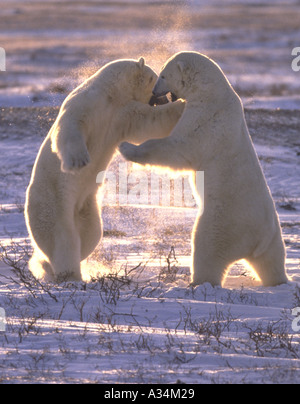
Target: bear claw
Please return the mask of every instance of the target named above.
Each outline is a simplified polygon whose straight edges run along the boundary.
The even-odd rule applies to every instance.
[[[90,157],[87,151],[86,153],[82,153],[82,155],[75,156],[69,156],[64,162],[62,166],[62,171],[67,172],[81,169],[87,166],[90,162]]]

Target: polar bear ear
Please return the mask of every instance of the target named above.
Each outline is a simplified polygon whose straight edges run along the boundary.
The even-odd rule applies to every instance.
[[[138,62],[138,67],[139,65],[140,69],[143,69],[145,65],[145,59],[142,57],[141,57]]]
[[[182,75],[185,69],[185,65],[183,61],[178,61],[177,64],[177,66],[181,74],[182,72]]]

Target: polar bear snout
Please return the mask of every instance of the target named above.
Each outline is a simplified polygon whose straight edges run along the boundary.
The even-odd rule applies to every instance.
[[[165,78],[160,76],[153,90],[153,96],[151,99],[150,104],[150,106],[154,99],[156,104],[157,105],[161,105],[168,102],[174,102],[178,100],[178,99],[177,95],[173,93],[167,84]],[[166,102],[164,101],[167,100]]]
[[[157,90],[155,87],[153,90],[153,96],[157,98],[163,97],[167,95],[170,91],[168,90],[163,91]]]
[[[161,77],[159,77],[154,88],[152,92],[155,97],[160,97],[164,96],[170,92],[170,90],[167,85],[165,79],[164,79]]]

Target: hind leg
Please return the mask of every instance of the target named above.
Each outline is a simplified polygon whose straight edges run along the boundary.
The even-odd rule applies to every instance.
[[[45,257],[39,249],[38,247],[34,247],[34,252],[29,262],[29,268],[35,278],[40,279],[42,279],[46,281],[53,281],[54,279],[54,272],[52,267]]]
[[[285,265],[286,257],[286,252],[282,237],[279,231],[274,238],[267,251],[259,257],[256,258],[252,257],[247,259],[247,260],[258,275],[262,282],[264,287],[276,286],[282,284],[287,283],[289,279],[286,273]]]
[[[212,228],[213,227],[210,220],[205,215],[201,218],[199,218],[194,230],[193,241],[193,254],[192,277],[192,285],[200,285],[204,283],[209,283],[213,286],[221,286],[224,280],[229,266],[231,262],[228,258],[228,250],[220,238],[219,234],[216,235]]]
[[[31,270],[35,273],[40,273],[39,277],[44,276],[53,278],[58,281],[65,280],[81,280],[80,268],[81,254],[81,244],[79,232],[75,224],[74,214],[73,197],[71,191],[66,190],[65,195],[62,194],[60,199],[56,199],[55,193],[51,192],[46,188],[41,188],[40,185],[36,188],[32,186],[27,194],[26,213],[26,221],[30,235],[36,247],[35,252],[30,264]],[[69,198],[66,197],[70,194]]]
[[[28,193],[28,197],[26,203],[26,209],[25,214],[28,231],[34,247],[34,251],[29,263],[29,268],[33,275],[38,279],[42,279],[48,281],[55,281],[55,275],[54,270],[50,262],[50,256],[52,255],[54,247],[55,231],[54,233],[56,217],[55,200],[51,199],[51,195],[47,195],[46,202],[39,196],[45,194],[44,190],[41,191]]]
[[[52,242],[45,251],[47,255],[46,257],[37,247],[30,261],[29,265],[32,272],[36,277],[59,282],[66,281],[81,281],[81,271],[80,267],[81,257],[81,243],[79,233],[74,223],[61,220],[56,224],[55,229],[52,235]]]
[[[68,223],[61,221],[56,226],[54,247],[53,251],[49,256],[51,266],[52,266],[55,278],[58,282],[67,281],[81,281],[81,271],[80,267],[81,257],[81,242],[79,233],[74,223],[70,222]]]
[[[95,195],[91,195],[85,202],[83,207],[76,215],[76,226],[79,231],[81,243],[81,259],[82,261],[89,257],[95,249],[100,241],[103,235],[102,228],[102,223],[100,215],[99,209]]]

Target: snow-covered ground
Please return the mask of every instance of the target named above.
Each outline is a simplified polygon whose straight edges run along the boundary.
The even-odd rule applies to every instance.
[[[89,282],[56,286],[37,282],[28,273],[26,264],[31,251],[23,216],[24,194],[34,160],[41,141],[38,129],[55,115],[56,109],[42,119],[46,110],[5,110],[5,115],[10,117],[1,128],[1,194],[0,229],[3,247],[0,268],[0,307],[5,308],[7,318],[6,333],[0,333],[0,375],[3,382],[33,382],[174,383],[178,380],[187,383],[225,382],[236,383],[264,383],[298,382],[300,374],[300,355],[299,334],[293,330],[292,309],[300,306],[300,274],[299,155],[300,147],[294,127],[300,124],[300,115],[295,113],[294,122],[282,112],[273,113],[272,118],[266,123],[267,112],[247,112],[249,124],[256,142],[256,147],[279,210],[288,252],[287,269],[295,283],[275,288],[263,288],[244,264],[240,262],[232,268],[224,289],[204,285],[196,288],[189,287],[190,237],[197,210],[192,208],[129,206],[104,206],[103,211],[105,238],[84,266],[84,273]],[[280,140],[271,128],[281,123],[285,133]],[[123,162],[118,156],[109,170],[114,173]],[[16,126],[8,126],[10,119]],[[24,143],[24,131],[27,135]]]
[[[51,5],[54,1],[26,1],[14,0],[1,3],[0,46],[7,50],[7,72],[0,72],[0,307],[6,311],[6,332],[0,332],[0,383],[30,382],[77,383],[88,382],[115,383],[298,383],[300,374],[299,322],[292,310],[300,306],[300,140],[299,77],[291,68],[291,52],[299,38],[299,1],[263,1],[245,0],[237,2],[209,1],[172,2],[120,1],[111,3],[99,1],[55,2],[55,10]],[[287,249],[287,269],[293,283],[275,288],[263,288],[244,262],[238,263],[231,269],[224,288],[212,288],[209,284],[193,288],[189,286],[190,278],[191,233],[197,212],[196,207],[157,206],[124,202],[113,205],[106,203],[103,209],[104,239],[83,267],[86,282],[57,285],[38,282],[28,273],[27,262],[32,250],[24,221],[24,198],[36,154],[58,110],[52,107],[59,105],[70,89],[107,61],[121,57],[147,56],[147,61],[157,69],[174,51],[192,49],[207,53],[220,63],[249,108],[246,115],[252,137],[279,212]],[[124,161],[117,154],[109,169],[117,178]],[[136,173],[139,168],[128,165],[128,173]],[[151,176],[150,171],[142,170],[141,176]],[[46,20],[39,18],[46,13],[50,17]]]

